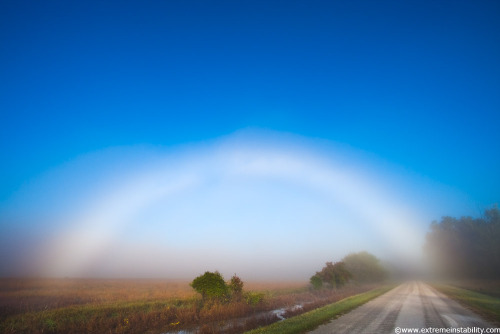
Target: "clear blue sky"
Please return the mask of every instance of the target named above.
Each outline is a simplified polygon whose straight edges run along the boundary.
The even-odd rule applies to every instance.
[[[257,128],[339,143],[466,194],[473,206],[488,207],[500,199],[500,2],[496,1],[29,1],[8,0],[0,2],[0,208],[9,209],[10,201],[19,189],[82,155],[119,146],[145,145],[166,148],[220,138],[246,128]]]

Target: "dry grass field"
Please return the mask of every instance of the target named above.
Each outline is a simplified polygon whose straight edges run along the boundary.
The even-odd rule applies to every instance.
[[[89,279],[0,279],[0,309],[3,316],[7,313],[19,313],[51,309],[86,304],[100,304],[120,302],[153,301],[160,301],[176,299],[188,299],[196,297],[196,293],[189,285],[190,281],[174,280],[161,280],[147,279],[135,280],[115,279],[111,280]],[[306,282],[249,282],[245,284],[245,291],[266,291],[274,296],[304,289]]]
[[[315,292],[310,291],[305,282],[247,282],[244,287],[248,298],[238,302],[222,303],[202,303],[200,298],[189,285],[189,281],[155,280],[107,280],[85,279],[1,279],[0,284],[0,332],[7,333],[163,333],[186,329],[201,333],[239,333],[258,326],[276,321],[277,317],[269,312],[275,309],[291,307],[300,304],[302,308],[289,311],[287,316],[315,308],[370,289],[375,286],[348,286],[338,290]]]
[[[176,298],[183,299],[195,297],[195,293],[187,281],[153,280],[108,280],[86,279],[1,279],[0,284],[0,310],[13,313],[37,311],[86,304],[100,304],[120,302],[149,301],[167,300]]]

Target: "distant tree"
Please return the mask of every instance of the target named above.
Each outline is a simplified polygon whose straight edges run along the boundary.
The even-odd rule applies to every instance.
[[[228,298],[229,293],[229,289],[225,282],[223,277],[218,271],[214,272],[207,272],[197,277],[192,281],[190,285],[194,290],[202,295],[203,300],[215,300],[222,301]]]
[[[342,261],[344,262],[347,269],[352,275],[354,280],[361,283],[374,282],[378,282],[384,280],[387,276],[387,272],[380,262],[379,259],[370,253],[363,251],[364,252],[352,253],[344,257]]]
[[[459,278],[487,278],[500,279],[500,211],[496,205],[490,209],[485,210],[483,217],[479,218],[466,217],[456,218],[447,216],[442,218],[440,222],[435,221],[431,223],[429,231],[426,236],[426,242],[424,248],[427,258],[434,272],[443,276]]]
[[[323,286],[323,281],[319,275],[317,273],[310,278],[310,282],[314,289],[318,290],[322,288]]]
[[[235,274],[236,275],[233,275],[230,281],[228,286],[232,296],[233,300],[238,301],[242,299],[243,292],[243,288],[244,284],[242,280]]]
[[[352,277],[351,273],[347,270],[343,262],[338,262],[334,263],[330,262],[327,262],[320,272],[316,272],[316,274],[311,277],[310,281],[314,288],[321,288],[324,284],[330,288],[337,288],[341,287],[347,283]]]

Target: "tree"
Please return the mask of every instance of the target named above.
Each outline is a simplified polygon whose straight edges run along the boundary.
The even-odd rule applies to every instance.
[[[496,205],[490,209],[485,210],[484,215],[480,218],[465,217],[457,218],[447,216],[442,218],[440,222],[435,221],[431,223],[429,231],[426,236],[425,251],[428,261],[435,273],[442,276],[457,278],[485,278],[500,279],[500,211]]]
[[[342,261],[345,263],[347,269],[352,275],[354,280],[361,283],[374,282],[378,282],[383,280],[387,277],[387,273],[383,266],[380,263],[379,259],[370,253],[363,251],[364,252],[352,253],[344,257]]]
[[[343,262],[336,262],[335,264],[331,262],[327,262],[320,272],[316,272],[316,274],[311,277],[310,281],[314,288],[318,289],[322,287],[324,283],[330,288],[337,288],[341,287],[347,283],[352,277],[351,273],[347,270]]]
[[[243,286],[244,284],[242,280],[235,274],[236,275],[233,275],[228,286],[231,292],[233,300],[239,301],[242,297],[243,291]]]
[[[310,282],[314,289],[317,290],[321,289],[323,286],[323,281],[319,275],[317,273],[310,278]]]
[[[190,285],[194,290],[202,295],[202,300],[215,300],[222,301],[228,298],[229,293],[229,289],[225,282],[223,277],[218,271],[214,272],[207,272],[195,278]]]

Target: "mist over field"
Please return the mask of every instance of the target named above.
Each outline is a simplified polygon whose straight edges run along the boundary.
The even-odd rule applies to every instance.
[[[307,280],[313,272],[327,261],[338,261],[348,253],[365,250],[372,252],[384,261],[418,267],[422,265],[422,244],[431,219],[462,205],[464,196],[436,183],[350,147],[330,142],[265,131],[244,131],[214,141],[190,144],[176,149],[157,147],[118,147],[82,156],[59,167],[26,185],[2,210],[2,254],[1,263],[2,275],[38,275],[52,277],[152,277],[189,278],[206,270],[218,270],[228,276],[236,272],[247,279]]]
[[[429,254],[441,254],[438,246],[426,247],[431,228],[443,235],[469,236],[468,230],[448,224],[430,227],[447,215],[460,221],[462,216],[480,217],[500,199],[500,134],[499,130],[500,50],[499,4],[494,1],[455,2],[347,1],[242,2],[228,1],[75,2],[19,0],[0,3],[0,162],[0,277],[16,276],[132,278],[141,277],[190,279],[208,270],[255,280],[307,280],[328,261],[338,262],[351,252],[369,251],[389,266],[412,272],[428,267]],[[491,222],[484,219],[474,230],[478,240],[497,241],[482,236]],[[444,249],[452,254],[457,246],[452,243]],[[484,252],[468,246],[480,258]]]

